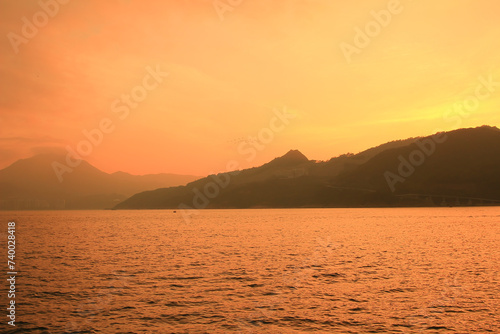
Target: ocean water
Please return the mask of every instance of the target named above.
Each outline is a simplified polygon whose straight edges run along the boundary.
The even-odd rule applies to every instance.
[[[5,306],[0,331],[26,333],[394,333],[500,333],[500,291],[499,276],[500,250],[500,208],[334,209],[208,210],[199,212],[186,222],[180,212],[164,211],[50,211],[0,212],[2,224],[2,249],[6,250],[7,220],[16,221],[16,324],[15,328],[8,326]],[[7,282],[0,287],[2,304],[7,307]],[[7,252],[2,250],[3,261],[7,263]]]

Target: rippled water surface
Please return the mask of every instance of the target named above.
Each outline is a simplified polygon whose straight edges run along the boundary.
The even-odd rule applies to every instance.
[[[500,208],[442,208],[438,209],[312,209],[274,210],[206,210],[192,216],[189,223],[184,221],[182,214],[169,211],[72,211],[2,212],[2,249],[6,249],[6,222],[13,218],[17,224],[18,281],[16,329],[23,333],[141,333],[145,332],[170,333],[444,333],[500,332],[499,297]],[[9,330],[4,312],[1,330]],[[3,283],[1,293],[5,302],[7,284]]]

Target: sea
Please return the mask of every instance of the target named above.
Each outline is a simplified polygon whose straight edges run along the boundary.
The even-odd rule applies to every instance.
[[[0,211],[2,268],[0,332],[5,333],[500,333],[500,288],[499,279],[500,257],[500,207],[449,208],[312,209],[201,210],[187,213],[173,210],[97,211]],[[7,255],[8,222],[15,222],[15,326],[9,325]]]

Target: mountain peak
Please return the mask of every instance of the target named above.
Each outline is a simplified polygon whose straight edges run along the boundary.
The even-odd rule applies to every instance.
[[[299,151],[297,150],[291,150],[282,156],[274,159],[270,162],[264,165],[265,166],[284,167],[296,165],[309,161],[309,159]]]
[[[300,161],[306,162],[310,160],[298,150],[293,150],[293,149],[289,151],[286,154],[279,158],[278,159],[282,160],[295,161],[299,162]]]

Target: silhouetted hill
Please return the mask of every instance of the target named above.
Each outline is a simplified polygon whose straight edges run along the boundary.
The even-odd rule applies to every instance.
[[[63,173],[61,183],[53,167],[54,161],[65,165],[65,156],[50,154],[43,154],[20,160],[0,171],[0,209],[95,209],[110,208],[135,193],[146,190],[185,184],[197,178],[193,176],[168,174],[147,175],[139,176],[121,172],[110,174],[103,172],[82,160],[71,172]]]
[[[309,159],[299,151],[297,150],[290,150],[290,151],[281,157],[276,158],[271,161],[263,166],[273,167],[277,168],[282,167],[292,166],[309,161]]]
[[[239,208],[270,207],[354,207],[399,206],[470,205],[500,205],[500,129],[485,126],[479,128],[458,130],[433,136],[391,142],[356,154],[348,154],[323,162],[310,161],[298,151],[290,151],[285,155],[259,167],[223,174],[213,175],[179,187],[153,190],[137,194],[117,205],[116,209]]]
[[[399,197],[415,194],[432,195],[433,201],[440,195],[449,199],[453,197],[495,199],[500,200],[500,129],[485,126],[471,129],[463,129],[441,134],[441,143],[436,143],[431,137],[423,138],[407,146],[386,150],[364,164],[340,175],[333,183],[338,186],[347,186],[371,189],[384,194],[390,193]],[[403,171],[402,179],[398,178],[400,167]],[[387,172],[395,174],[397,180],[392,179]],[[384,174],[393,182],[387,182],[386,177],[379,177]],[[453,203],[447,203],[455,205],[458,200],[454,199]],[[421,166],[418,159],[423,156]],[[434,141],[435,148],[432,147]],[[392,187],[387,184],[392,183]],[[463,200],[468,203],[468,199]]]

